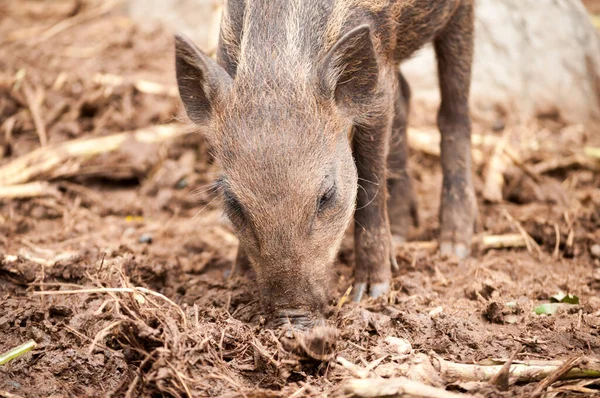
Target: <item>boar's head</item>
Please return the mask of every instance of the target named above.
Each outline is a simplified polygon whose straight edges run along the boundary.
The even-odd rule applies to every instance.
[[[222,168],[221,186],[224,198],[224,210],[231,222],[256,274],[261,302],[270,318],[275,324],[289,320],[300,326],[308,326],[320,318],[327,304],[331,266],[354,211],[358,181],[349,135],[375,97],[379,70],[369,29],[366,25],[354,29],[345,35],[318,60],[288,59],[274,49],[269,60],[267,52],[243,54],[237,62],[236,75],[232,76],[220,65],[183,37],[176,36],[176,71],[180,95],[189,118],[195,123],[204,127],[207,140]]]

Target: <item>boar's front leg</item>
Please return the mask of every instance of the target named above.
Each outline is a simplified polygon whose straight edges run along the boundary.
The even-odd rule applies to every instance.
[[[442,101],[438,115],[438,124],[441,134],[441,158],[443,173],[443,181],[440,214],[441,233],[440,238],[440,250],[442,254],[453,254],[463,258],[469,255],[477,209],[471,173],[471,126],[468,103],[473,49],[473,0],[464,0],[446,27],[434,41],[435,50],[438,61],[438,70]]]
[[[352,146],[358,176],[357,207],[355,213],[355,250],[356,256],[354,300],[359,301],[370,285],[370,296],[376,297],[388,291],[391,275],[391,267],[395,262],[386,204],[386,159],[392,122],[392,113],[394,101],[394,75],[390,73],[381,73],[380,65],[371,36],[371,28],[366,24],[358,27],[345,34],[332,48],[325,57],[322,65],[318,72],[319,90],[326,100],[333,100],[336,106],[342,113],[353,117],[354,122]],[[380,82],[380,76],[385,80]]]
[[[355,214],[355,279],[354,301],[360,301],[369,286],[369,293],[371,297],[377,297],[389,290],[391,275],[391,267],[395,262],[395,255],[392,242],[387,212],[386,162],[388,143],[392,122],[390,114],[382,114],[371,119],[369,125],[354,126],[353,148],[358,175],[357,207]]]

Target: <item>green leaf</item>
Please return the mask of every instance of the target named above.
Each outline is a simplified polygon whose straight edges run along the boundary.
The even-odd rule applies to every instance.
[[[579,304],[579,297],[571,294],[566,294],[561,292],[551,297],[550,298],[550,302],[553,303],[560,303],[575,304]]]
[[[557,310],[563,306],[565,305],[561,303],[545,303],[537,307],[535,307],[534,312],[538,315],[554,315],[557,311]]]

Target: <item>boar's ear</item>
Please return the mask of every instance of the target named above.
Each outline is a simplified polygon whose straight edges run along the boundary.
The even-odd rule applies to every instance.
[[[185,107],[188,117],[196,124],[204,125],[209,122],[216,104],[221,101],[224,95],[230,88],[232,80],[225,70],[212,59],[203,53],[188,39],[179,35],[175,35],[176,63],[176,75],[181,99]]]
[[[375,50],[371,37],[369,25],[361,25],[344,35],[331,49],[325,57],[318,74],[319,83],[322,94],[329,99],[335,99],[336,104],[345,111],[353,116],[364,112],[364,107],[370,103],[375,95],[377,85],[379,68],[377,62]]]

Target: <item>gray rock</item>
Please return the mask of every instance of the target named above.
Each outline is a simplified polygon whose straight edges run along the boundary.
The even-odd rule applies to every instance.
[[[600,77],[600,37],[580,0],[476,0],[476,38],[473,80],[471,90],[471,107],[474,117],[489,121],[492,126],[506,115],[514,121],[523,121],[542,115],[556,115],[568,122],[583,123],[591,119],[600,118],[600,93],[595,85]],[[430,110],[434,121],[439,100],[436,66],[432,47],[428,46],[401,67],[411,86],[415,103]]]

